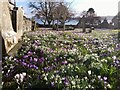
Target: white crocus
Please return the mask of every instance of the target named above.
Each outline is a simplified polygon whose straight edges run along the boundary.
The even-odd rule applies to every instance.
[[[91,70],[90,71],[89,69],[88,74],[91,75]]]
[[[25,78],[26,74],[24,71],[22,74]]]
[[[111,57],[115,60],[116,58],[116,56]]]
[[[20,80],[22,83],[24,78],[23,74],[20,74]]]
[[[19,73],[18,75],[17,73],[15,76],[16,79],[19,79],[20,77]]]

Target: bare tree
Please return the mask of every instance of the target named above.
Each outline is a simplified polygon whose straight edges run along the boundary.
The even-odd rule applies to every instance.
[[[63,30],[65,30],[65,24],[68,20],[69,22],[69,20],[73,14],[71,12],[70,7],[69,9],[70,5],[71,4],[66,5],[68,4],[64,2],[30,2],[29,5],[30,8],[32,8],[32,13],[34,13],[36,18],[41,20],[44,24],[44,26],[47,22],[50,27],[51,23],[54,25],[54,21],[57,21],[57,30],[58,28],[58,23],[61,23],[62,27],[63,25]]]
[[[32,13],[34,13],[36,18],[41,20],[44,24],[44,26],[47,22],[50,27],[51,22],[55,19],[53,19],[54,17],[54,11],[56,10],[54,10],[56,6],[57,3],[55,2],[31,2],[30,1],[29,6],[32,10]]]
[[[70,19],[74,14],[70,11],[69,7],[66,7],[68,6],[64,4],[66,3],[61,3],[63,2],[59,3],[59,4],[55,9],[56,13],[55,11],[55,17],[57,21],[57,27],[59,22],[60,22],[63,27],[63,30],[65,30],[65,23],[69,21]],[[57,28],[58,30],[58,27]]]

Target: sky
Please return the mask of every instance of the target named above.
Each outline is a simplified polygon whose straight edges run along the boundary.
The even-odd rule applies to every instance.
[[[118,10],[118,3],[120,0],[74,0],[73,8],[77,11],[76,12],[80,13],[81,12],[85,10],[88,10],[90,8],[94,8],[95,11],[98,16],[115,16],[117,14]]]
[[[77,16],[78,14],[79,16],[82,11],[86,11],[90,8],[94,8],[95,12],[97,15],[98,16],[115,16],[118,12],[118,7],[119,7],[120,9],[120,6],[117,5],[119,4],[118,3],[120,0],[66,0],[64,1],[71,2],[72,2],[71,7],[71,8],[75,13],[76,11]],[[30,2],[27,2],[31,0],[16,0],[17,3],[16,4],[19,8],[21,5],[24,9],[24,12],[27,17],[31,17],[30,10],[28,7],[28,3]]]

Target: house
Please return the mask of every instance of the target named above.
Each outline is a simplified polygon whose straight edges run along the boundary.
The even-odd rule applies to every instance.
[[[114,29],[120,29],[120,11],[112,20],[112,21],[114,25]]]

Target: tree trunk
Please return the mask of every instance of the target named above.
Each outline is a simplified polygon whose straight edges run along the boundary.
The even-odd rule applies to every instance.
[[[86,32],[85,23],[83,23],[83,33]]]
[[[52,22],[52,26],[54,26],[54,19]]]
[[[57,32],[59,27],[58,26],[58,19],[57,22],[56,28]]]
[[[65,32],[65,22],[63,22],[63,29]]]
[[[83,16],[82,20],[83,18],[82,23],[83,33],[86,32],[85,21],[85,17]]]
[[[50,28],[51,21],[48,21],[48,25]]]
[[[46,22],[47,21],[43,22],[44,24],[45,27]]]
[[[36,27],[36,22],[34,21],[32,21],[32,31],[34,31]]]
[[[53,30],[54,30],[56,26],[55,27],[54,21],[54,19],[52,22],[52,26]]]

